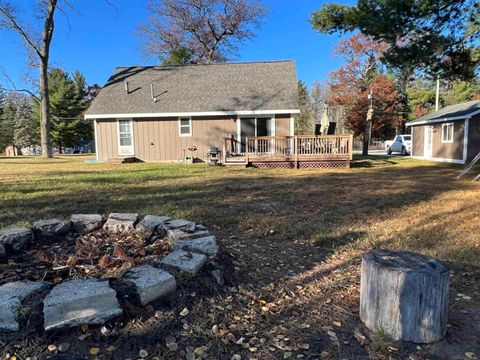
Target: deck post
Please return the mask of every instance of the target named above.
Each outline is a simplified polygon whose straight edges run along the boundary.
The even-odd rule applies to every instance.
[[[350,135],[349,142],[349,149],[350,161],[354,160],[353,159],[353,135]]]
[[[227,149],[226,142],[228,141],[227,138],[223,138],[222,151],[222,163],[224,164],[226,163],[226,159],[227,155],[226,156]]]
[[[294,137],[294,146],[295,162],[295,168],[298,169],[298,137],[296,134]]]

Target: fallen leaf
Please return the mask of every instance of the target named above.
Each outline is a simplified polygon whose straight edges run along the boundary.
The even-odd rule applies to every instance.
[[[188,315],[189,314],[189,310],[186,308],[185,308],[180,312],[180,316],[184,317]]]
[[[108,255],[104,255],[99,261],[98,263],[101,269],[102,268],[107,268],[110,263],[110,257]]]
[[[178,344],[176,343],[169,343],[168,342],[167,347],[170,351],[176,351],[178,348]]]
[[[116,244],[115,243],[114,248],[113,255],[116,257],[120,258],[124,258],[128,257],[128,255],[127,253],[120,245]]]
[[[197,347],[194,351],[195,354],[200,355],[204,353],[205,351],[204,347]]]
[[[332,321],[333,325],[338,326],[336,327],[341,327],[342,325],[343,324],[339,321]]]
[[[145,350],[141,349],[139,352],[140,359],[141,358],[146,358],[148,356],[148,352]]]
[[[100,350],[98,347],[92,347],[89,352],[90,354],[90,355],[94,356],[98,354]]]
[[[167,336],[165,339],[165,341],[167,345],[173,343],[177,342],[176,341],[174,337],[172,336]]]

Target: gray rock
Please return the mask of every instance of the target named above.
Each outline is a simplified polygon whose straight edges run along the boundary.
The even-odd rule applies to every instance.
[[[178,220],[171,220],[166,222],[165,224],[168,229],[180,229],[187,232],[194,232],[196,229],[196,224],[193,222],[181,219],[176,219]]]
[[[138,220],[138,213],[110,213],[109,217],[103,227],[106,231],[118,234],[132,232],[135,228],[135,224]]]
[[[122,313],[122,309],[119,306],[116,296],[116,292],[110,288],[108,281],[90,280],[71,280],[63,283],[55,287],[44,300],[44,324],[45,330],[48,330],[65,327],[71,327],[83,324],[103,324],[108,320]]]
[[[202,254],[210,256],[215,256],[218,254],[219,248],[216,242],[215,236],[209,236],[205,237],[196,239],[184,240],[178,240],[174,241],[172,246],[174,250],[183,250]]]
[[[64,221],[57,219],[50,219],[46,220],[40,220],[33,223],[33,230],[36,238],[51,240],[49,239],[54,239],[62,237],[66,235],[70,232],[71,228],[71,221]]]
[[[196,224],[196,230],[207,230],[207,229],[204,225]]]
[[[140,233],[148,236],[152,235],[159,226],[162,226],[171,218],[164,216],[146,215],[144,219],[139,222],[135,228],[137,233]]]
[[[43,282],[24,282],[18,281],[7,283],[0,287],[0,330],[5,331],[18,331],[20,326],[19,323],[19,313],[22,307],[22,302],[29,296],[47,289],[48,285]]]
[[[71,218],[73,229],[76,233],[83,234],[91,232],[101,228],[103,223],[103,219],[101,215],[97,214],[72,214]]]
[[[169,229],[167,232],[168,236],[173,240],[193,239],[198,238],[209,236],[210,234],[208,231],[204,230],[197,231],[193,232],[187,232],[180,229]]]
[[[15,251],[19,251],[27,246],[31,242],[33,241],[33,233],[31,229],[25,228],[12,228],[10,229],[4,230],[0,232],[0,243],[4,244],[8,248],[15,252]]]
[[[196,253],[192,253],[181,250],[175,250],[161,260],[161,265],[167,268],[171,268],[182,271],[192,274],[196,274],[203,267],[207,261],[207,257],[205,255]]]
[[[123,280],[131,282],[135,284],[142,305],[145,305],[166,295],[176,290],[176,282],[174,276],[167,272],[149,265],[142,265],[144,266],[135,267],[127,271],[124,275]]]

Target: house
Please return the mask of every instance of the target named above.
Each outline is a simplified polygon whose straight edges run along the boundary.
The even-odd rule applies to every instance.
[[[416,158],[444,162],[463,164],[470,162],[480,151],[480,100],[476,100],[454,105],[448,106],[432,113],[426,115],[408,123],[406,125],[412,129],[412,156]]]
[[[181,162],[192,156],[198,161],[207,161],[209,150],[219,150],[223,164],[253,165],[268,162],[276,166],[301,167],[302,157],[296,156],[294,148],[298,145],[313,162],[315,151],[337,151],[331,160],[345,165],[348,161],[348,138],[338,142],[335,148],[326,143],[316,147],[310,140],[294,141],[294,115],[299,113],[295,63],[291,60],[262,62],[229,63],[223,64],[133,67],[120,67],[116,69],[87,111],[84,118],[94,120],[95,140],[97,161],[129,161],[133,158],[147,162]]]

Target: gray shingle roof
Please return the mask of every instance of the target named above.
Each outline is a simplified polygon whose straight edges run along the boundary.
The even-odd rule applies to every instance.
[[[114,114],[136,114],[206,112],[217,112],[298,109],[297,86],[295,63],[291,61],[277,61],[273,62],[260,62],[198,65],[131,67],[120,67],[115,70],[86,113],[86,116]],[[153,82],[157,103],[151,99],[151,86]],[[128,81],[130,93],[126,94],[124,80]]]
[[[430,113],[424,116],[412,121],[407,123],[406,125],[409,126],[428,123],[432,123],[453,120],[451,119],[456,119],[469,118],[473,114],[480,112],[480,100],[476,100],[445,107],[435,112]]]

